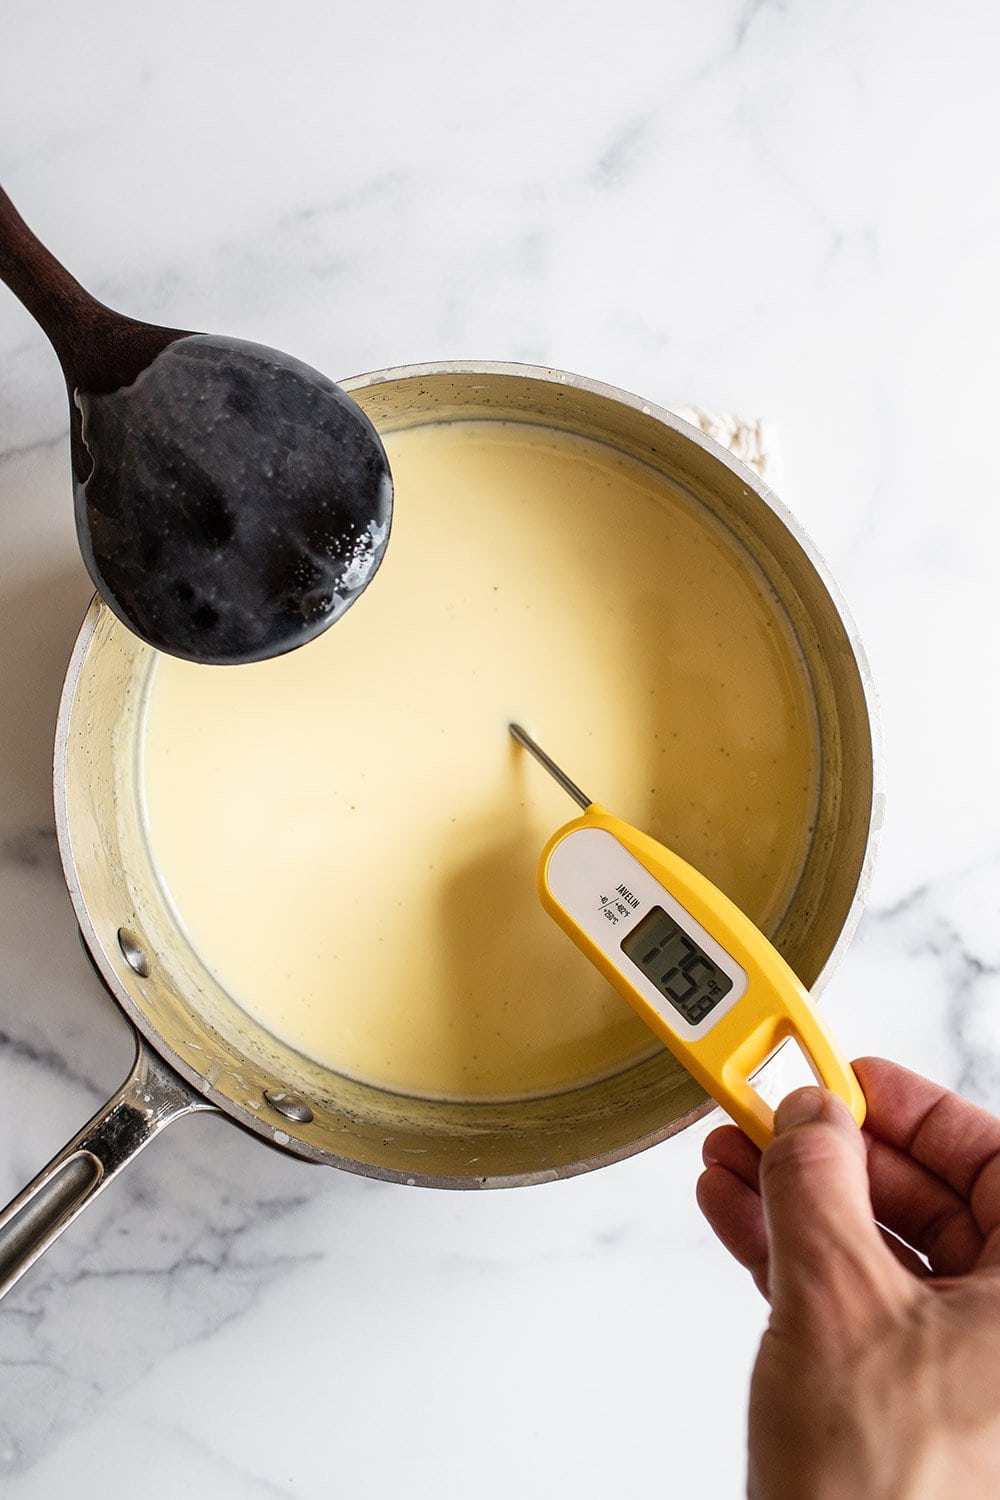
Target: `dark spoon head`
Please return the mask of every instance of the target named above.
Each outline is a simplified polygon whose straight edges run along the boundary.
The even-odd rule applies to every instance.
[[[283,353],[241,340],[194,334],[169,343],[130,385],[105,395],[74,391],[81,415],[86,476],[75,481],[76,523],[83,556],[98,591],[121,619],[151,646],[195,662],[218,664],[246,663],[285,653],[319,635],[356,600],[379,568],[389,538],[393,489],[386,455],[375,429],[359,407],[326,376]]]

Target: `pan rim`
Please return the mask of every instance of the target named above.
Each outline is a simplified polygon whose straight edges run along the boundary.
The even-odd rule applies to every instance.
[[[398,1183],[455,1188],[526,1185],[575,1176],[630,1157],[674,1135],[717,1108],[712,1100],[627,1144],[564,1165],[502,1176],[470,1177],[436,1176],[408,1173],[340,1156],[297,1136],[292,1121],[283,1132],[213,1088],[210,1082],[181,1058],[131,998],[95,929],[83,890],[70,827],[67,792],[70,721],[85,662],[102,610],[106,608],[95,594],[83,621],[68,663],[57,716],[53,772],[56,831],[65,880],[84,941],[105,984],[132,1028],[179,1074],[194,1093],[242,1128],[289,1155]],[[858,926],[870,888],[884,809],[884,746],[878,701],[868,658],[843,594],[808,534],[766,482],[720,444],[670,410],[610,384],[550,367],[511,362],[447,361],[394,366],[338,381],[348,394],[382,385],[424,379],[479,376],[529,380],[552,386],[571,387],[647,417],[702,449],[714,462],[722,464],[768,508],[801,549],[825,590],[852,652],[861,687],[871,744],[872,788],[860,875],[840,931],[811,989],[818,996],[835,971]]]

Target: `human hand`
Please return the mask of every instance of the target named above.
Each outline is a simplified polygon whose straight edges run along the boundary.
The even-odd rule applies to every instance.
[[[748,1493],[752,1500],[981,1500],[1000,1495],[1000,1119],[887,1060],[867,1058],[854,1065],[869,1106],[863,1138],[838,1097],[813,1087],[792,1093],[777,1109],[775,1138],[762,1155],[734,1125],[714,1130],[702,1148],[706,1168],[697,1186],[699,1205],[721,1242],[748,1271],[772,1307],[750,1386]]]

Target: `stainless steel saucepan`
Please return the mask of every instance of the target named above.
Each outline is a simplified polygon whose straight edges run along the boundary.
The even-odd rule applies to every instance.
[[[674,1134],[711,1107],[703,1093],[665,1051],[600,1083],[549,1097],[504,1104],[441,1102],[401,1096],[339,1076],[271,1036],[224,992],[180,933],[151,865],[140,818],[137,770],[144,687],[156,656],[96,600],[86,616],[69,665],[58,722],[55,758],[55,807],[61,857],[84,942],[103,981],[136,1033],[137,1061],[122,1088],[0,1216],[0,1296],[120,1169],[171,1121],[197,1110],[218,1110],[269,1143],[301,1158],[403,1183],[443,1187],[498,1187],[543,1182],[612,1163]],[[426,423],[487,419],[540,424],[596,439],[657,469],[720,517],[761,569],[797,636],[811,677],[821,748],[819,815],[799,885],[773,939],[814,994],[825,984],[855,926],[867,890],[881,805],[879,756],[870,675],[850,617],[810,542],[757,476],[680,419],[616,389],[550,370],[522,366],[437,364],[378,372],[345,384],[382,432]]]

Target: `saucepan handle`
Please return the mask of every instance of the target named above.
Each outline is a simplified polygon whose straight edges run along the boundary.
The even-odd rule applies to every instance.
[[[187,1114],[215,1108],[193,1090],[137,1037],[136,1059],[128,1078],[113,1096],[22,1192],[0,1212],[0,1298],[6,1293],[43,1252],[125,1165],[171,1122]]]

